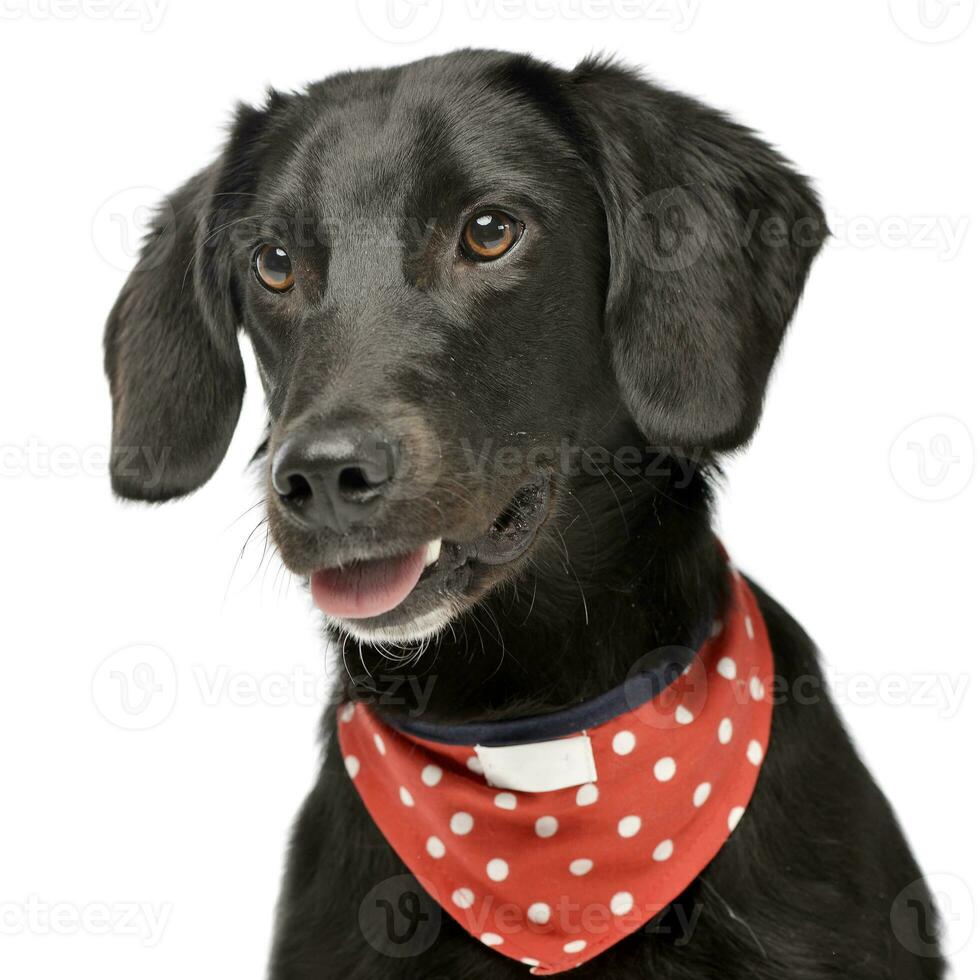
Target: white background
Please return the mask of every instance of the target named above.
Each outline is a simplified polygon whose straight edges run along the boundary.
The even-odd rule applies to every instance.
[[[167,0],[3,0],[0,21],[4,304],[0,367],[2,571],[0,971],[19,980],[77,975],[104,978],[261,977],[287,830],[313,775],[325,659],[315,615],[258,536],[239,554],[260,513],[247,461],[263,427],[261,398],[253,385],[229,458],[209,486],[184,503],[151,509],[112,501],[104,473],[110,407],[101,372],[101,325],[131,263],[145,209],[214,155],[235,99],[259,99],[267,83],[291,89],[340,69],[392,64],[465,45],[523,49],[568,67],[593,50],[611,53],[755,126],[816,180],[836,235],[817,263],[774,379],[762,428],[750,449],[731,464],[720,511],[720,530],[736,560],[785,603],[817,640],[859,749],[896,807],[921,862],[942,893],[959,980],[980,973],[980,938],[972,934],[980,882],[977,840],[977,553],[980,480],[972,477],[980,417],[977,273],[980,250],[976,108],[980,36],[973,0],[946,7],[909,0],[796,4],[609,0],[396,0],[362,4]]]

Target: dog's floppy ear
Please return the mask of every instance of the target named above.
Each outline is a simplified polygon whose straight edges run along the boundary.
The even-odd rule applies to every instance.
[[[254,183],[257,155],[269,109],[240,108],[224,152],[216,162],[183,185],[161,207],[140,256],[108,318],[105,336],[105,365],[113,402],[111,477],[114,492],[125,498],[158,501],[177,497],[197,489],[213,475],[229,446],[241,406],[246,381],[236,335],[241,313],[231,258],[221,230]]]
[[[768,376],[813,259],[827,232],[816,194],[785,160],[748,130],[691,99],[658,88],[616,66],[589,60],[574,70],[570,90],[606,214],[610,263],[606,318],[613,362],[626,405],[646,437],[660,445],[726,451],[747,441],[758,422]]]

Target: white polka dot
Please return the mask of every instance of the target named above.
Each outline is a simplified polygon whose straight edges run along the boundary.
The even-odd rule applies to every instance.
[[[478,757],[474,755],[469,757],[466,762],[467,768],[472,772],[482,775],[484,771],[483,766]]]
[[[735,807],[730,812],[728,819],[729,832],[733,832],[742,818],[745,812],[744,807]]]
[[[715,619],[712,624],[710,635],[711,638],[715,638],[721,634],[723,627],[723,622],[719,619]]]
[[[450,821],[450,828],[453,833],[460,836],[466,835],[472,831],[474,824],[474,820],[471,814],[464,811],[454,813]]]
[[[430,836],[427,841],[426,845],[426,849],[430,856],[434,858],[439,859],[445,856],[446,850],[444,843],[438,837]]]
[[[748,746],[747,753],[747,758],[753,765],[758,766],[762,763],[764,753],[762,745],[757,740],[751,740]]]
[[[712,788],[711,784],[707,782],[702,782],[696,789],[693,796],[693,802],[695,807],[701,807],[708,800]]]
[[[720,743],[724,745],[729,744],[733,736],[733,724],[730,718],[727,717],[722,719],[718,729],[718,738]]]
[[[354,715],[355,708],[353,703],[348,702],[342,706],[339,712],[339,718],[342,723],[347,723],[351,721]]]
[[[535,832],[538,837],[543,838],[549,838],[555,835],[558,829],[558,820],[552,816],[542,816],[535,821]]]
[[[737,677],[737,667],[735,661],[730,657],[726,657],[721,658],[718,662],[716,670],[724,679],[733,680]]]
[[[674,850],[673,841],[668,839],[660,843],[655,849],[652,856],[654,861],[661,862],[669,860],[673,854]]]
[[[750,640],[754,639],[754,629],[752,621],[749,615],[747,613],[744,619],[745,629],[747,635]]]
[[[676,773],[677,769],[675,760],[671,757],[662,757],[654,766],[653,770],[655,778],[661,782],[666,782],[671,780]]]
[[[642,824],[641,818],[636,815],[629,815],[620,820],[618,826],[618,832],[621,837],[630,838],[636,835],[639,831]]]
[[[503,859],[495,858],[488,862],[486,869],[487,876],[493,881],[498,882],[505,880],[509,874],[509,865]]]
[[[474,903],[475,899],[475,895],[470,889],[463,887],[455,890],[452,895],[452,900],[455,905],[462,909],[469,909]]]
[[[527,909],[527,916],[530,921],[536,924],[543,925],[547,923],[551,916],[551,909],[546,903],[540,902],[535,902]]]
[[[627,755],[633,751],[636,745],[636,737],[631,731],[625,730],[617,733],[613,739],[612,746],[615,753],[622,756]]]
[[[381,755],[384,755],[386,751],[385,745],[380,735],[375,733],[373,737],[374,743],[377,750]]]
[[[503,941],[502,937],[494,933],[487,932],[480,935],[481,942],[488,946],[493,947],[501,945]]]
[[[750,681],[749,688],[752,699],[756,701],[761,701],[765,696],[765,686],[759,677],[753,676]]]
[[[441,780],[443,773],[442,769],[436,765],[426,765],[422,771],[421,778],[424,784],[429,787],[435,787]]]
[[[517,799],[514,794],[507,792],[497,793],[494,799],[494,803],[498,808],[506,810],[512,810],[516,809],[517,803]]]
[[[534,967],[540,966],[540,961],[536,959],[529,957],[522,957],[520,961],[522,964]]]
[[[690,710],[682,705],[676,709],[675,716],[676,722],[681,725],[687,725],[693,723],[694,717]]]
[[[576,793],[576,804],[579,806],[587,806],[595,803],[599,797],[599,791],[595,783],[588,783],[581,786]]]
[[[571,862],[569,866],[569,870],[572,875],[580,877],[589,873],[594,866],[591,860],[583,858],[579,858]]]
[[[360,763],[358,758],[352,755],[345,757],[345,766],[349,776],[353,779],[358,775],[360,768]]]
[[[614,894],[610,902],[610,909],[614,915],[620,916],[625,915],[631,911],[634,904],[634,900],[631,893],[625,891]]]
[[[414,800],[410,792],[402,785],[399,789],[399,796],[403,804],[408,807],[414,806]]]
[[[573,940],[563,945],[563,950],[565,953],[572,954],[578,953],[584,950],[587,944],[584,940]]]

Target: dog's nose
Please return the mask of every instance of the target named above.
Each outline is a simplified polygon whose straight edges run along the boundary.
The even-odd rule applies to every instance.
[[[395,443],[385,436],[353,429],[317,434],[296,435],[286,440],[276,453],[272,468],[272,483],[283,505],[295,519],[311,530],[328,528],[340,533],[369,517],[392,484],[397,466],[398,455]]]

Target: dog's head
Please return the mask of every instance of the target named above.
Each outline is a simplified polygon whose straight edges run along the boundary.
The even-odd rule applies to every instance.
[[[186,494],[210,479],[229,445],[246,384],[236,334],[243,327],[254,348],[271,419],[264,462],[271,528],[286,565],[312,580],[314,598],[337,624],[367,640],[416,639],[433,632],[522,567],[578,482],[609,478],[571,464],[583,446],[622,450],[664,445],[694,455],[740,446],[756,426],[770,368],[825,230],[820,208],[805,181],[765,144],[721,115],[614,66],[590,61],[567,73],[523,57],[493,52],[462,52],[394,69],[335,76],[297,95],[272,95],[263,109],[240,108],[222,156],[172,196],[108,320],[106,362],[114,403],[113,487],[121,496],[157,501]],[[149,459],[164,461],[163,478],[140,463]]]

